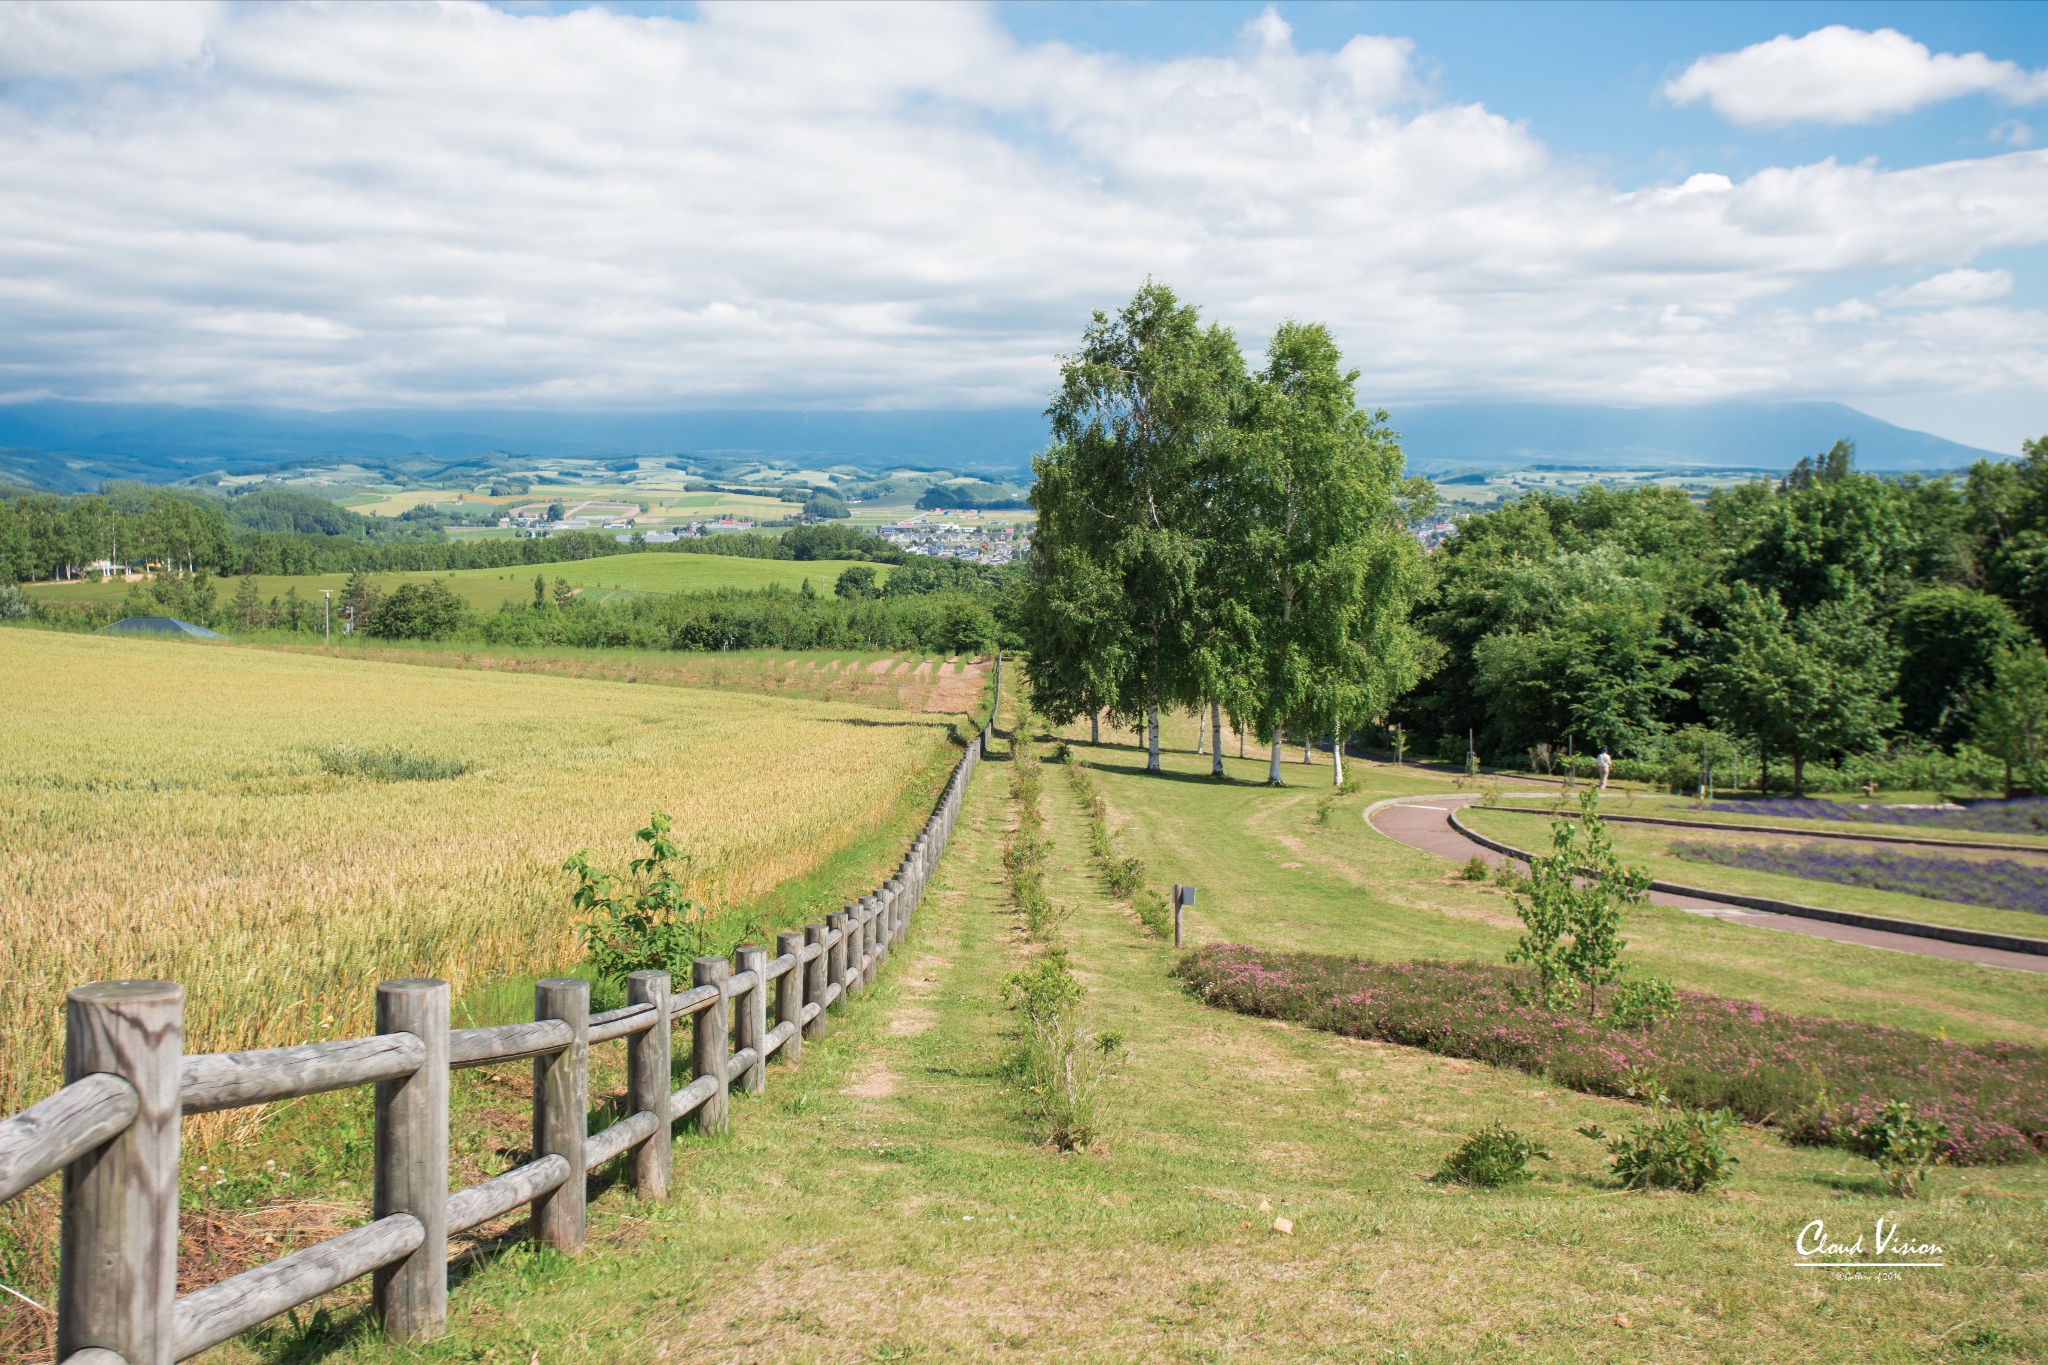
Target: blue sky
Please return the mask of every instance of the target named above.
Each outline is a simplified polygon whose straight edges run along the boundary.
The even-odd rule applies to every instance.
[[[1329,322],[1375,400],[1552,399],[1637,405],[1716,398],[1829,398],[1995,450],[2048,429],[2048,14],[2043,5],[832,5],[68,6],[31,3],[0,11],[0,400],[46,396],[345,407],[953,407],[1037,402],[1087,317],[1155,274],[1236,330],[1249,354],[1288,315]]]

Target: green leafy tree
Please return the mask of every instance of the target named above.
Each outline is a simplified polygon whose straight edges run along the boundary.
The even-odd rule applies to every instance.
[[[671,839],[672,818],[657,809],[635,837],[645,848],[641,855],[630,862],[628,875],[622,878],[593,866],[591,850],[582,849],[563,864],[563,870],[576,874],[579,883],[571,901],[576,910],[588,916],[579,929],[585,944],[587,958],[602,980],[615,985],[635,970],[667,970],[673,978],[687,979],[694,958],[711,950],[710,915],[689,897],[679,874],[687,870],[691,858]]]
[[[548,604],[547,586],[544,574],[537,573],[533,585],[533,594],[532,609],[536,611],[542,611],[546,609]]]
[[[252,575],[244,574],[240,580],[233,602],[233,612],[243,625],[252,628],[258,625],[263,615],[263,606]]]
[[[1990,680],[1979,689],[1971,708],[1972,734],[1977,746],[2004,763],[2004,789],[2007,799],[2013,798],[2015,769],[2024,774],[2031,789],[2038,795],[2048,788],[2048,652],[2031,640],[2022,646],[2002,648],[1992,659]]]
[[[411,582],[403,584],[377,604],[368,626],[368,634],[379,638],[398,639],[442,639],[454,634],[466,624],[470,613],[467,603],[438,578],[425,583]]]
[[[1168,287],[1149,281],[1115,317],[1097,311],[1077,352],[1063,359],[1061,385],[1048,410],[1054,441],[1036,460],[1034,555],[1045,570],[1021,616],[1035,696],[1053,713],[1095,702],[1148,727],[1148,768],[1157,771],[1159,707],[1193,707],[1204,679],[1194,659],[1206,635],[1202,613],[1213,601],[1197,587],[1217,524],[1212,512],[1217,480],[1228,463],[1232,418],[1246,387],[1242,361],[1232,334],[1219,326],[1202,327],[1196,309],[1181,304]],[[1069,606],[1079,614],[1070,628],[1055,625]],[[1093,664],[1073,658],[1076,648],[1095,653]]]
[[[1896,657],[1867,598],[1859,593],[1823,603],[1793,620],[1773,593],[1760,593],[1746,583],[1737,583],[1725,611],[1718,659],[1706,672],[1708,704],[1726,728],[1755,737],[1766,762],[1770,751],[1785,753],[1793,760],[1795,794],[1803,794],[1804,763],[1815,756],[1865,751],[1876,746],[1898,715],[1898,702],[1891,694],[1896,675]]]
[[[1383,411],[1367,414],[1356,403],[1357,370],[1345,370],[1336,343],[1324,326],[1287,321],[1277,330],[1239,421],[1239,437],[1219,484],[1212,515],[1236,531],[1218,542],[1223,582],[1210,611],[1246,643],[1247,684],[1261,708],[1258,729],[1270,744],[1269,781],[1280,785],[1282,730],[1293,720],[1307,735],[1327,725],[1340,733],[1347,720],[1362,719],[1405,670],[1371,654],[1358,627],[1404,617],[1420,586],[1419,576],[1388,573],[1383,553],[1398,528],[1397,501],[1403,457]],[[1395,646],[1399,628],[1382,634],[1381,646]],[[1395,601],[1369,602],[1368,587]]]
[[[864,600],[878,596],[876,568],[867,564],[854,564],[841,571],[834,585],[834,596],[851,600]]]
[[[575,590],[565,577],[558,576],[553,587],[553,599],[557,609],[566,609],[575,595]]]
[[[1997,598],[1968,588],[1942,585],[1913,592],[1900,603],[1892,620],[1892,638],[1902,652],[1897,689],[1903,727],[1951,748],[1967,734],[1970,698],[1990,679],[1992,662],[2001,649],[2018,644],[2026,634],[2008,606]]]
[[[1566,1008],[1583,988],[1589,1014],[1596,1010],[1598,989],[1621,975],[1620,955],[1627,945],[1620,935],[1622,907],[1646,901],[1650,877],[1642,868],[1622,866],[1597,811],[1598,792],[1590,788],[1582,794],[1579,820],[1559,819],[1553,823],[1551,852],[1532,859],[1529,878],[1513,899],[1526,931],[1506,961],[1531,965],[1539,974],[1547,1008]]]

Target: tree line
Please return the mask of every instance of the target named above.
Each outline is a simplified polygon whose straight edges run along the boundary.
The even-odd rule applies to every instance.
[[[1157,769],[1161,710],[1196,711],[1219,736],[1222,717],[1271,746],[1270,779],[1279,781],[1282,736],[1343,736],[1377,725],[1447,762],[1538,767],[1604,747],[1638,772],[1687,787],[1748,776],[1767,789],[1774,762],[1799,792],[1815,772],[1830,783],[1917,774],[1885,785],[1935,786],[1996,770],[2040,788],[2048,771],[2048,438],[2027,444],[2020,462],[1981,462],[1960,477],[1882,479],[1857,471],[1846,441],[1786,473],[1698,498],[1668,487],[1530,494],[1464,520],[1439,553],[1423,558],[1410,528],[1434,509],[1428,485],[1402,478],[1402,454],[1385,412],[1366,412],[1324,326],[1284,322],[1252,372],[1230,334],[1153,282],[1115,314],[1094,314],[1048,408],[1054,440],[1036,462],[1031,578],[1018,619],[1037,705],[1055,724],[1102,714],[1145,728],[1149,767]]]
[[[1037,524],[1029,554],[1031,578],[1019,620],[1036,707],[1055,723],[1104,714],[1145,727],[1149,768],[1158,770],[1161,710],[1200,710],[1217,737],[1223,719],[1271,744],[1271,777],[1278,782],[1283,732],[1343,734],[1377,720],[1424,675],[1431,656],[1409,617],[1428,587],[1427,570],[1408,523],[1429,509],[1433,494],[1425,481],[1403,479],[1403,457],[1385,411],[1365,412],[1326,327],[1289,321],[1278,329],[1257,372],[1249,369],[1233,335],[1152,281],[1115,315],[1098,312],[1063,368],[1049,411],[1054,441],[1035,461]]]
[[[766,559],[862,559],[898,563],[907,556],[886,542],[848,527],[800,526],[778,537],[753,533],[705,536],[653,544],[599,532],[564,532],[541,538],[451,539],[446,532],[451,516],[380,518],[360,516],[319,498],[286,490],[262,490],[231,499],[139,485],[116,485],[97,495],[0,495],[0,584],[83,578],[94,563],[149,564],[159,571],[216,577],[500,568],[566,562],[641,551],[727,554]]]
[[[1961,477],[1882,479],[1857,471],[1848,442],[1795,465],[1784,478],[1715,491],[1702,500],[1667,487],[1529,494],[1465,521],[1432,559],[1433,590],[1414,618],[1432,653],[1424,680],[1390,714],[1443,759],[1539,764],[1568,745],[1583,754],[1602,746],[1684,786],[1741,772],[1766,784],[1774,761],[1800,792],[1815,768],[1838,789],[1853,770],[1885,785],[1937,785],[1956,765],[2015,773],[2041,789],[2048,698],[2048,438],[2028,443],[2019,462],[1980,462]],[[1888,781],[1906,765],[1924,777]]]

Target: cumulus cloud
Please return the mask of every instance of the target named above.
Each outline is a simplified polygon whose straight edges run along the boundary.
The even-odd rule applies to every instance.
[[[2002,269],[1987,272],[1961,267],[1903,287],[1880,292],[1879,301],[1892,307],[1945,307],[1983,303],[2005,297],[2013,292],[2014,278],[2011,271]]]
[[[70,66],[33,72],[34,98],[0,95],[0,390],[198,402],[620,406],[775,403],[934,405],[1039,402],[1092,307],[1114,306],[1151,273],[1255,340],[1287,315],[1329,321],[1377,397],[1492,393],[1616,400],[2039,384],[2048,379],[2048,318],[1989,300],[1821,318],[1784,300],[1840,276],[1920,281],[1991,251],[2048,241],[2048,153],[2031,150],[1902,171],[1824,163],[1621,189],[1482,106],[1419,99],[1406,40],[1362,35],[1335,52],[1301,51],[1277,14],[1260,17],[1227,55],[1157,61],[1017,41],[980,7],[708,6],[686,21],[587,10],[547,15],[448,5],[255,7],[199,12],[198,57],[163,57],[147,80]]]
[[[194,65],[204,60],[204,36],[218,6],[210,3],[133,4],[122,0],[8,0],[0,5],[0,82],[30,79],[49,81],[95,80],[129,73]]]
[[[1994,60],[1982,53],[1938,54],[1906,35],[1888,28],[1872,32],[1832,24],[1796,39],[1785,35],[1732,52],[1704,56],[1664,86],[1664,96],[1681,105],[1705,101],[1731,123],[1773,127],[1806,120],[1837,125],[1866,123],[1967,95],[1992,94],[2018,104],[2048,99],[2048,72],[2029,73],[2013,62]]]

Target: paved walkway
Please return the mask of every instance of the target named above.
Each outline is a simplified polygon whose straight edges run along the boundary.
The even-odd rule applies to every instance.
[[[2048,957],[1954,943],[1736,907],[1702,899],[1651,892],[1651,902],[1737,923],[1874,948],[2039,973],[2048,973]],[[1449,825],[1449,810],[1479,801],[1473,795],[1448,795],[1438,798],[1420,798],[1372,811],[1367,821],[1375,830],[1404,844],[1462,863],[1476,854],[1493,867],[1508,859],[1470,840]]]

